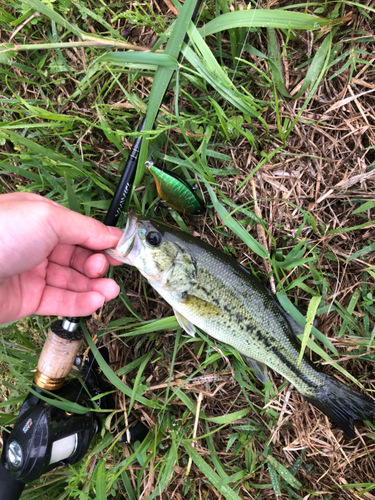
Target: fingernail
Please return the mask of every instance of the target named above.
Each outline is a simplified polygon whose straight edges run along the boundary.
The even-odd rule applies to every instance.
[[[100,269],[98,273],[100,275],[98,276],[103,276],[107,271],[109,266],[107,257],[102,254],[101,254],[103,258],[102,260],[102,264]]]

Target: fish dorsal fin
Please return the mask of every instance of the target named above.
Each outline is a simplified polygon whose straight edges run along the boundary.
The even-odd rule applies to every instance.
[[[189,307],[192,312],[206,319],[210,319],[215,318],[222,315],[221,309],[220,309],[211,303],[200,298],[190,294],[186,292],[182,294],[182,299],[181,301],[184,305]]]
[[[304,333],[304,326],[301,326],[290,314],[286,312],[279,302],[276,299],[275,303],[282,313],[286,318],[291,328],[292,333],[296,336]],[[300,307],[295,306],[303,316],[306,317],[306,312],[307,311]],[[313,324],[314,327],[317,328],[319,327],[319,319],[315,317]]]
[[[304,327],[299,324],[293,317],[284,311],[284,313],[290,326],[292,331],[294,335],[299,335],[304,333]]]
[[[193,324],[186,318],[184,316],[174,309],[174,313],[177,320],[182,329],[191,336],[195,338],[195,328]]]
[[[283,315],[287,320],[290,326],[292,334],[296,336],[304,333],[304,327],[299,324],[289,313],[287,313],[278,301],[279,300],[275,300],[275,303]],[[300,310],[301,314],[306,315],[305,311]]]
[[[267,372],[267,367],[264,363],[257,361],[254,359],[250,357],[246,356],[243,355],[243,357],[248,366],[252,369],[254,374],[258,380],[264,384],[265,383],[269,380]]]
[[[283,311],[286,317],[291,328],[293,334],[297,336],[304,333],[304,326],[302,326],[289,314],[284,311]],[[317,328],[319,327],[319,318],[315,318],[313,324],[314,327]],[[305,316],[306,316],[306,311],[303,312],[302,309],[300,312]]]

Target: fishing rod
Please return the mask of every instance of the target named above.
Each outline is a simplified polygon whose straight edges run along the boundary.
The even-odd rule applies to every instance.
[[[52,390],[59,389],[62,385],[71,368],[82,343],[83,337],[83,333],[79,326],[80,317],[67,317],[61,322],[57,322],[53,323],[50,329],[38,363],[38,367],[34,379],[34,383],[39,387],[43,389]],[[116,226],[124,206],[131,196],[134,180],[137,168],[139,155],[143,139],[141,134],[135,141],[131,149],[119,182],[104,221],[104,224],[110,226]],[[196,4],[192,13],[191,20],[194,21],[200,7],[202,0],[197,0]],[[144,131],[146,118],[144,117],[138,129],[140,133]],[[184,43],[188,43],[188,33],[184,38]],[[169,83],[161,101],[161,105],[168,89]]]
[[[89,397],[81,396],[84,391],[76,380],[64,382],[73,365],[79,366],[83,360],[79,355],[84,335],[79,325],[80,317],[68,317],[60,321],[54,322],[50,328],[38,362],[37,370],[33,381],[34,389],[25,399],[12,432],[4,442],[2,456],[0,462],[0,483],[1,487],[0,500],[18,500],[27,482],[33,481],[49,470],[61,465],[70,465],[81,459],[86,453],[92,438],[99,431],[100,423],[93,413],[92,397],[106,391],[98,382],[88,387]],[[131,196],[143,135],[140,135],[135,141],[130,151],[119,182],[103,223],[110,226],[116,226],[124,206]],[[87,407],[87,413],[81,415],[61,410],[39,397],[44,390],[52,391],[56,397],[63,398]],[[145,438],[145,426],[139,422],[130,428],[128,435],[129,442]],[[202,0],[197,0],[191,19],[195,20]],[[140,133],[144,131],[146,117],[144,117],[138,129]],[[94,364],[93,360],[88,362],[90,370]],[[186,33],[184,43],[189,41]],[[162,103],[168,88],[169,83],[162,99]],[[88,373],[84,382],[89,386],[87,382]]]

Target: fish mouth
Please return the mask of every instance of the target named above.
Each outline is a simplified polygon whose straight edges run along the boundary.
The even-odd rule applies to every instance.
[[[126,225],[123,231],[123,234],[120,239],[117,245],[114,249],[108,249],[104,251],[116,260],[124,262],[131,251],[132,250],[137,232],[137,221],[136,217],[129,217],[127,220]]]

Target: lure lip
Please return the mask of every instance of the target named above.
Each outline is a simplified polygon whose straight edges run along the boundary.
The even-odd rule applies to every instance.
[[[137,232],[137,227],[135,217],[128,217],[123,233],[117,245],[114,249],[109,249],[105,250],[106,253],[115,259],[119,261],[124,261],[132,250]]]

